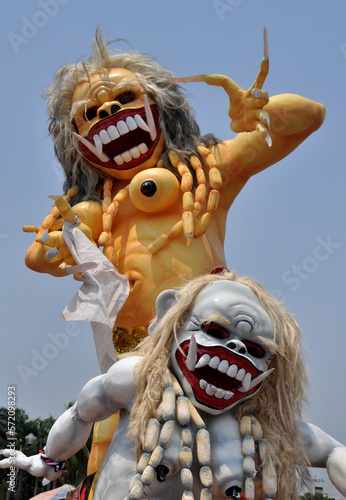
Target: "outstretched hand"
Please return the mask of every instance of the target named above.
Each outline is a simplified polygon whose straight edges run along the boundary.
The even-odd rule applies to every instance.
[[[73,273],[75,278],[80,279],[81,277],[79,268],[76,264],[64,239],[62,229],[64,222],[71,222],[78,221],[76,225],[94,244],[92,229],[76,217],[84,218],[87,213],[87,221],[89,223],[88,216],[95,215],[95,219],[99,215],[95,207],[96,202],[89,203],[87,207],[77,205],[72,208],[65,197],[58,197],[54,196],[50,198],[55,199],[55,205],[50,215],[45,218],[41,226],[37,228],[33,226],[25,226],[23,229],[27,232],[37,232],[35,241],[28,250],[26,257],[26,262],[29,268],[43,272],[47,272],[54,275],[62,276]]]
[[[48,262],[60,262],[59,268],[67,272],[67,274],[71,274],[70,269],[72,265],[72,272],[76,264],[72,257],[64,239],[61,231],[53,231],[52,233],[48,233],[45,238],[41,239],[44,243],[44,244],[52,248],[46,253],[45,257]],[[55,197],[55,204],[60,213],[63,220],[65,222],[73,223],[77,218],[77,223],[76,227],[80,230],[92,241],[92,231],[88,226],[79,220],[75,212],[65,198],[61,197]],[[74,277],[77,277],[77,269],[75,269]]]
[[[5,458],[0,461],[0,468],[4,468],[15,467],[23,470],[27,472],[36,477],[44,477],[50,481],[54,481],[55,479],[59,478],[62,472],[59,470],[56,472],[54,468],[43,461],[40,454],[35,455],[27,457],[23,452],[17,450],[3,449],[5,450],[0,450],[0,452]]]

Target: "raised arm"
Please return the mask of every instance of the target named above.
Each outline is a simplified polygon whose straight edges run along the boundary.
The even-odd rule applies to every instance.
[[[325,109],[323,105],[294,94],[283,94],[269,98],[267,93],[262,88],[269,70],[269,63],[266,30],[264,36],[264,56],[262,60],[260,70],[252,86],[246,91],[229,78],[223,75],[202,75],[205,82],[210,85],[222,87],[229,97],[229,108],[228,113],[231,119],[230,128],[239,135],[235,138],[215,146],[212,150],[217,160],[218,167],[223,174],[226,186],[230,184],[234,185],[238,183],[237,189],[240,190],[242,186],[251,176],[272,165],[286,156],[302,143],[307,137],[322,125],[325,115]]]
[[[268,124],[268,131],[271,141],[271,146],[269,146],[264,135],[255,130],[257,118],[253,117],[253,123],[247,125],[248,132],[242,131],[234,139],[221,143],[212,149],[215,156],[220,170],[227,181],[245,183],[251,176],[278,162],[299,146],[305,139],[322,125],[325,115],[325,108],[320,104],[297,95],[289,94],[284,94],[272,97],[259,114],[265,111],[268,115],[261,115],[270,118],[265,120]]]

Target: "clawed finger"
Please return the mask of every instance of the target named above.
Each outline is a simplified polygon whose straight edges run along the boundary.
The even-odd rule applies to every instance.
[[[59,197],[55,202],[56,207],[58,208],[64,221],[66,221],[72,223],[74,220],[76,216],[75,212],[65,198],[61,197]]]
[[[272,141],[269,133],[267,128],[263,123],[259,122],[258,124],[257,122],[256,128],[257,132],[263,137],[264,137],[269,147],[273,146],[272,145]]]
[[[59,248],[54,247],[50,249],[49,249],[44,256],[45,260],[49,263],[52,263],[57,262],[61,260],[67,260],[67,258],[71,256],[69,249],[67,247],[63,247]]]
[[[263,40],[264,44],[263,55],[259,72],[253,84],[248,91],[247,94],[251,94],[253,97],[257,98],[262,97],[260,93],[267,76],[269,72],[269,57],[268,48],[267,31],[264,27]]]
[[[42,234],[41,238],[41,242],[45,245],[49,247],[54,247],[58,248],[66,245],[61,231],[56,231],[48,232],[48,230],[47,230]]]
[[[261,110],[257,112],[257,114],[259,121],[265,125],[269,132],[270,130],[270,116],[266,111],[262,110]]]
[[[237,92],[241,89],[233,80],[228,77],[224,75],[210,74],[209,74],[205,76],[205,82],[210,85],[216,86],[223,87],[226,92],[229,96],[233,96],[235,92]]]
[[[249,100],[247,106],[251,106],[250,105],[255,108],[263,108],[269,101],[269,97],[267,92],[259,89],[255,86],[256,87],[251,87],[246,93],[247,98],[251,100],[251,104]]]
[[[264,83],[269,71],[269,60],[264,58],[263,60],[262,58],[260,70],[258,74],[252,87],[253,88],[257,87],[257,89],[262,89]]]

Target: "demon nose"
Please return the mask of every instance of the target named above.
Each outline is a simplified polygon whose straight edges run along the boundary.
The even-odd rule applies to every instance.
[[[118,105],[113,103],[106,103],[99,109],[98,114],[100,119],[106,118],[114,114],[122,108]]]
[[[247,350],[245,344],[243,344],[240,340],[234,339],[233,340],[227,343],[227,347],[236,352],[240,354],[247,354]]]

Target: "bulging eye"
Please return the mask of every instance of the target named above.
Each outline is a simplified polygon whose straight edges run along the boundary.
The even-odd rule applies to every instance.
[[[87,109],[84,114],[84,118],[88,121],[90,121],[96,117],[97,115],[98,107],[92,107],[88,109]]]
[[[136,94],[135,96],[134,92],[128,91],[122,93],[114,99],[117,101],[121,104],[127,104],[135,100],[136,98]]]
[[[248,354],[249,354],[254,357],[259,359],[264,357],[266,353],[265,352],[263,348],[257,344],[251,342],[245,341],[242,342],[246,345],[246,346]]]
[[[132,180],[129,187],[129,196],[131,201],[136,208],[144,212],[153,213],[163,211],[173,206],[176,202],[180,192],[179,182],[172,172],[168,171],[167,169],[156,167],[157,168],[147,169],[137,174]]]
[[[230,335],[229,336],[229,332],[222,327],[216,323],[206,323],[202,325],[203,330],[209,335],[215,338],[220,339],[228,339]]]

